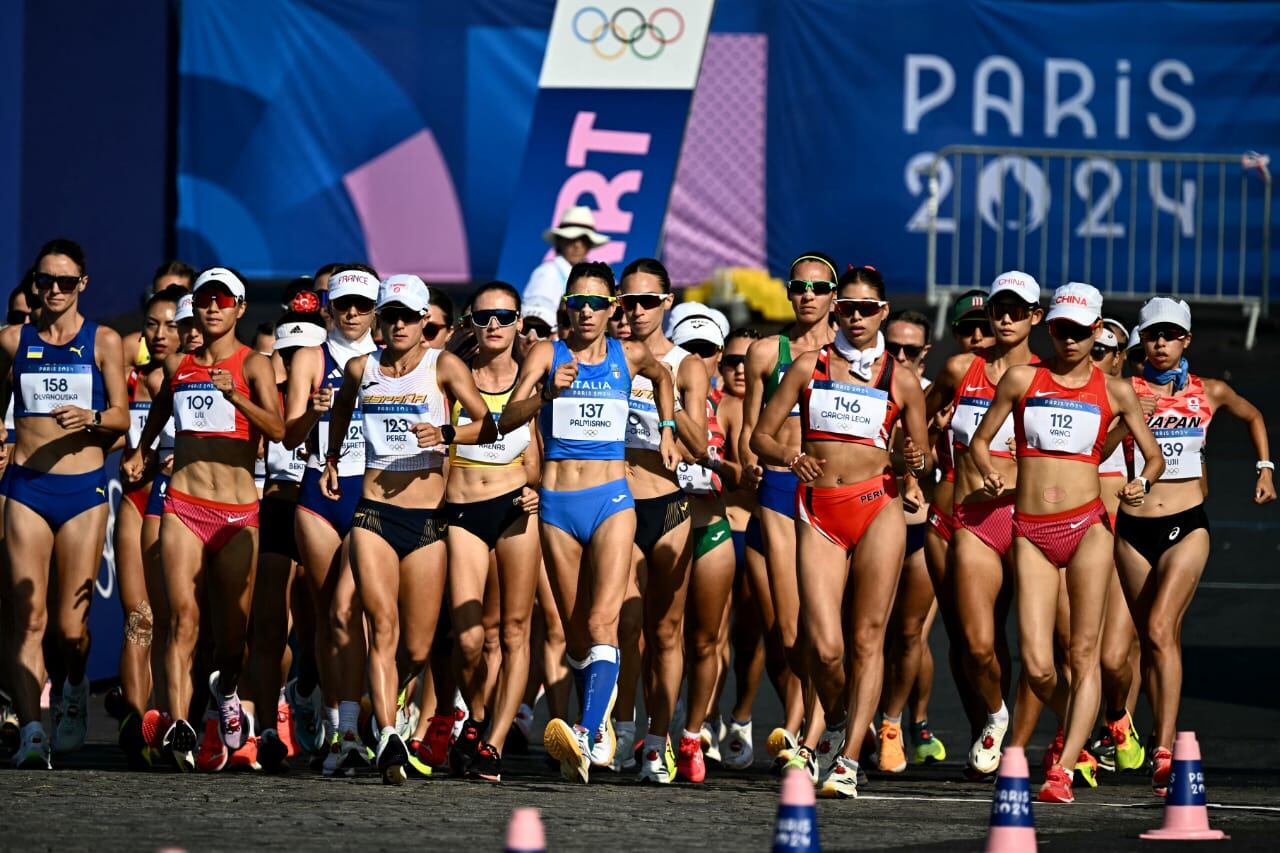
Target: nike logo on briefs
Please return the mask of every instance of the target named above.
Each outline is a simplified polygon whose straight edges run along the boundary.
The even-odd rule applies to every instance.
[[[625,499],[626,495],[624,494],[620,494],[611,500],[612,503],[618,503]]]
[[[1057,395],[1060,392],[1054,391],[1035,391],[1034,394],[1035,397],[1041,397]]]
[[[240,516],[228,516],[227,519],[228,523],[238,523],[246,520],[250,516],[247,514]]]
[[[1082,525],[1086,523],[1092,519],[1087,518],[1073,524],[1069,524],[1070,529],[1078,529]]]

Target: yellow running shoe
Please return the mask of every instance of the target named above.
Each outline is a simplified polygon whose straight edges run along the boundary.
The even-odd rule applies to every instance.
[[[1075,773],[1084,779],[1090,788],[1097,788],[1097,779],[1098,761],[1087,750],[1081,749],[1074,768]]]
[[[1131,716],[1126,712],[1122,718],[1116,721],[1106,723],[1115,749],[1115,767],[1119,771],[1141,769],[1145,761],[1145,751],[1132,724]]]
[[[929,728],[927,720],[923,720],[913,724],[913,760],[915,764],[930,764],[945,761],[947,753],[943,743]]]
[[[544,732],[544,747],[548,754],[560,762],[562,777],[568,781],[578,781],[586,785],[589,779],[590,757],[590,739],[588,733],[577,731],[563,720],[558,718],[550,720]]]

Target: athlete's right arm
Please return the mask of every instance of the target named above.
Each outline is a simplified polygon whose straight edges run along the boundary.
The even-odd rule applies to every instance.
[[[742,415],[737,446],[739,460],[743,468],[744,486],[754,486],[759,483],[761,474],[756,454],[751,448],[751,437],[763,407],[763,398],[766,379],[777,357],[778,338],[774,337],[755,341],[749,346],[745,368],[745,391],[742,403]]]
[[[810,481],[821,473],[821,464],[826,460],[812,459],[802,452],[797,456],[793,448],[780,443],[776,437],[789,415],[791,409],[799,400],[802,390],[812,374],[817,358],[817,351],[803,355],[794,362],[784,376],[779,386],[760,415],[750,438],[750,448],[763,463],[792,468],[802,480]],[[817,463],[818,470],[813,472],[810,461]]]
[[[991,463],[990,444],[1018,401],[1026,393],[1035,369],[1028,366],[1015,366],[1008,369],[998,384],[991,406],[983,416],[980,424],[969,445],[969,451],[979,473],[983,476],[985,489],[989,495],[996,496],[1004,491],[1003,478]]]
[[[514,390],[498,421],[498,431],[504,435],[529,422],[538,412],[544,401],[543,395],[537,390],[539,385],[547,376],[553,360],[554,344],[548,340],[535,344],[522,364],[518,373]]]
[[[173,404],[171,378],[183,356],[178,353],[167,358],[162,368],[164,379],[158,391],[153,397],[137,447],[126,451],[121,463],[122,471],[127,470],[131,480],[136,481],[142,479],[145,462],[145,455],[156,441],[173,413]]]
[[[329,389],[319,390],[324,360],[320,347],[307,347],[297,350],[292,360],[286,387],[284,448],[292,451],[302,444],[320,418],[321,413],[332,406],[332,393]]]

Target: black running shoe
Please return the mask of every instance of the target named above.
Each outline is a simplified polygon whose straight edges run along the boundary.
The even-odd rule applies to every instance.
[[[265,731],[259,740],[258,749],[258,762],[264,772],[273,773],[279,773],[287,771],[288,747],[283,743],[276,730],[270,729]]]
[[[119,724],[118,731],[118,743],[124,753],[129,771],[144,771],[149,770],[151,766],[146,753],[146,743],[143,737],[141,716],[136,711],[130,711]]]
[[[467,775],[471,765],[475,760],[478,749],[481,744],[481,728],[479,723],[469,718],[464,724],[462,730],[457,739],[451,746],[449,752],[450,774],[456,777],[463,777]]]
[[[163,748],[180,772],[188,773],[195,771],[195,753],[198,743],[198,737],[193,727],[185,720],[178,720],[170,728],[164,737]]]
[[[477,747],[475,756],[472,761],[467,774],[468,779],[497,783],[501,781],[501,757],[497,749],[485,741]]]
[[[1104,770],[1111,772],[1116,771],[1116,747],[1109,729],[1106,725],[1101,725],[1096,739],[1088,747],[1088,751],[1095,756],[1100,767]]]
[[[391,732],[380,742],[376,760],[376,765],[384,785],[398,785],[403,783],[407,777],[406,767],[408,760],[408,750],[400,735],[395,732]]]
[[[110,689],[104,696],[104,709],[110,717],[120,722],[124,721],[132,710],[125,698],[121,687],[117,686]]]

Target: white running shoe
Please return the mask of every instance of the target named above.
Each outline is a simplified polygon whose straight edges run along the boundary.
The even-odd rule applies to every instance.
[[[380,773],[383,785],[398,785],[403,783],[407,777],[408,750],[405,743],[397,731],[382,732],[380,737],[376,755],[376,766]]]
[[[844,728],[838,729],[826,729],[820,738],[815,750],[815,756],[819,778],[826,778],[830,772],[836,759],[844,749],[845,741],[845,735]]]
[[[704,721],[700,731],[700,740],[705,760],[709,762],[722,763],[720,744],[720,724],[708,721]]]
[[[784,728],[778,727],[772,730],[766,742],[766,749],[776,767],[781,767],[789,761],[799,744],[796,735]]]
[[[617,744],[617,739],[611,715],[617,696],[617,688],[615,683],[603,720],[590,743],[590,760],[592,765],[608,769],[612,767],[615,759]]]
[[[840,755],[835,760],[820,789],[820,796],[827,798],[857,798],[858,769],[850,759]]]
[[[348,729],[340,735],[336,735],[331,742],[328,754],[325,759],[322,772],[326,776],[353,776],[357,770],[367,767],[369,763],[366,749],[354,729]]]
[[[77,751],[83,747],[87,734],[87,728],[89,697],[89,684],[86,677],[79,686],[64,685],[54,737],[54,750],[56,754],[65,754]]]
[[[636,731],[635,721],[618,721],[615,726],[616,737],[617,741],[612,769],[617,772],[633,771],[637,765],[635,757]]]
[[[411,739],[420,721],[420,711],[417,704],[413,702],[409,702],[397,710],[395,727],[401,738],[406,743]]]
[[[722,747],[722,762],[725,767],[734,770],[746,770],[752,766],[754,759],[754,754],[752,740],[752,722],[741,723],[731,720],[728,726],[728,732]]]
[[[556,718],[549,721],[544,731],[544,747],[547,753],[559,762],[562,776],[567,781],[576,781],[584,784],[588,783],[591,763],[590,754],[592,739],[590,733],[572,727],[562,719]]]
[[[972,746],[969,756],[969,763],[976,770],[985,774],[995,773],[1000,764],[1002,744],[1008,727],[1008,722],[1001,723],[988,720],[979,737]]]
[[[49,740],[42,726],[38,723],[26,725],[21,731],[19,747],[12,757],[12,763],[15,768],[22,769],[37,769],[52,770],[51,764]]]
[[[638,778],[640,782],[664,785],[672,784],[676,775],[676,767],[674,753],[671,746],[669,738],[664,738],[664,744],[661,750],[648,746],[643,750],[639,765]]]

